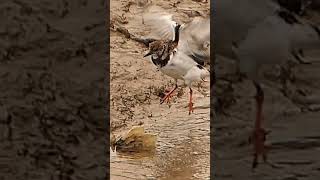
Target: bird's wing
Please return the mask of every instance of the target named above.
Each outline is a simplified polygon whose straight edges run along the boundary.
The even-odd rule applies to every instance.
[[[208,18],[196,17],[190,23],[182,25],[180,32],[180,39],[178,45],[178,51],[184,52],[187,55],[197,62],[198,64],[203,65],[205,61],[209,61],[210,59],[210,19]]]
[[[203,65],[205,61],[209,61],[210,57],[210,19],[208,18],[196,17],[189,23],[181,25],[180,36],[178,46],[178,50],[183,52],[190,57],[199,64]],[[143,15],[143,20],[144,24],[150,27],[152,35],[156,35],[161,39],[172,40],[174,35],[174,28],[178,23],[173,20],[173,15],[166,12],[165,10],[158,6],[152,6],[147,9]]]
[[[178,23],[173,20],[173,15],[168,13],[163,9],[157,6],[151,6],[151,7],[147,9],[143,15],[143,23],[150,28],[151,32],[151,36],[155,36],[161,39],[172,40],[173,38],[174,25],[175,27],[176,23]]]

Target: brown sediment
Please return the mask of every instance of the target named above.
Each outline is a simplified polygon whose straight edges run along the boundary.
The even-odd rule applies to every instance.
[[[172,96],[169,107],[166,103],[160,104],[160,100],[166,89],[174,87],[175,83],[173,79],[158,72],[149,58],[143,58],[148,48],[131,39],[132,35],[139,37],[148,35],[148,30],[143,26],[141,16],[142,11],[141,5],[131,4],[127,13],[124,8],[128,2],[127,1],[111,1],[111,19],[113,14],[117,16],[124,14],[129,23],[121,24],[124,34],[131,34],[130,38],[118,32],[111,32],[111,85],[111,130],[116,134],[125,132],[142,121],[147,133],[157,134],[157,145],[155,154],[125,154],[111,153],[111,179],[117,179],[117,180],[134,178],[141,179],[209,179],[209,158],[210,154],[209,149],[210,121],[209,117],[210,107],[210,100],[195,89],[193,93],[194,112],[189,116],[188,111],[189,94],[187,93],[189,89],[179,81],[178,93]],[[174,4],[175,1],[169,1],[161,0],[152,2],[171,12],[179,19],[187,21],[190,17],[183,11],[178,8],[189,9],[195,9],[202,13],[208,12],[209,4],[194,2],[190,0]],[[209,91],[209,82],[202,82],[204,91]]]
[[[0,165],[1,179],[86,179],[105,178],[106,157],[105,150],[106,121],[103,110],[105,105],[104,87],[106,54],[106,41],[105,20],[99,21],[99,17],[104,17],[105,7],[102,1],[80,1],[76,0],[38,1],[16,0],[12,1],[1,1],[0,6],[1,15],[0,44],[0,80],[1,84],[0,107],[1,111],[0,124]]]

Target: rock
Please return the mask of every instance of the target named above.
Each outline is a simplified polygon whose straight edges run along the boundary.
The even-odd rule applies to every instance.
[[[110,142],[112,150],[115,151],[113,150],[124,152],[132,152],[147,151],[151,151],[155,149],[156,143],[156,136],[155,134],[145,133],[144,127],[142,126],[133,126],[128,132],[124,134],[117,137],[113,134],[112,133]]]

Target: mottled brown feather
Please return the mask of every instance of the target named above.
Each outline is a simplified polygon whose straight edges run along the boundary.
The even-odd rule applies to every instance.
[[[160,40],[150,43],[149,48],[150,53],[157,56],[151,56],[152,62],[157,66],[158,66],[162,67],[166,65],[170,59],[170,55],[177,46],[178,44],[177,42],[170,40]]]

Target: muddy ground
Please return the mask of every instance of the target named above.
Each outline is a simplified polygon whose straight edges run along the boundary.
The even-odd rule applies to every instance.
[[[217,75],[217,83],[215,88],[217,95],[215,100],[219,104],[216,117],[212,124],[214,136],[213,137],[214,147],[213,151],[214,173],[215,179],[260,180],[304,180],[319,179],[320,175],[320,158],[319,154],[320,146],[320,93],[319,89],[320,85],[320,49],[315,49],[309,52],[311,64],[301,64],[295,63],[290,65],[285,65],[288,71],[286,77],[281,75],[278,66],[264,66],[260,76],[263,77],[263,85],[265,92],[265,101],[264,108],[265,128],[272,131],[267,138],[267,144],[271,147],[268,156],[269,161],[278,167],[274,168],[266,164],[260,164],[255,171],[251,171],[253,147],[248,144],[248,137],[253,129],[255,116],[255,100],[254,102],[255,89],[251,82],[247,78],[239,82],[234,75],[236,66],[233,62],[223,57],[217,55],[216,59],[217,64],[215,68]],[[320,25],[319,13],[315,12],[308,12],[307,18]],[[284,89],[282,80],[286,80],[286,86]]]
[[[104,89],[106,73],[106,32],[104,16],[105,8],[103,1],[72,0],[65,1],[61,0],[52,1],[46,0],[32,1],[16,0],[0,3],[1,13],[0,54],[0,82],[1,86],[0,105],[0,179],[78,179],[105,179],[106,167],[106,123],[104,115],[105,93]],[[158,134],[158,144],[155,155],[145,154],[132,155],[111,153],[111,167],[113,179],[174,179],[209,179],[209,98],[195,90],[195,113],[189,116],[187,110],[188,92],[183,87],[169,109],[167,105],[159,105],[159,91],[172,86],[172,80],[156,71],[150,62],[142,58],[145,48],[117,33],[111,32],[111,51],[111,130],[116,133],[128,130],[132,125],[143,124],[147,131]],[[293,79],[288,84],[288,98],[279,89],[281,83],[276,80],[278,72],[275,68],[266,77],[266,128],[273,131],[267,139],[272,148],[268,160],[283,168],[274,169],[263,164],[254,172],[250,172],[252,147],[245,143],[253,125],[253,101],[254,89],[248,80],[240,82],[218,80],[215,88],[223,103],[212,126],[215,144],[211,152],[215,152],[213,167],[216,179],[287,179],[316,179],[320,176],[319,147],[320,86],[319,63],[308,65],[297,65],[292,68]],[[109,12],[133,33],[144,35],[145,31],[140,27],[137,15],[141,12],[138,6],[142,5],[144,1],[128,6],[128,1],[114,1],[114,8]],[[176,4],[172,1],[159,0],[158,4],[178,16],[181,20],[197,14],[188,12],[190,8],[204,14],[208,13],[209,4],[189,0]],[[221,77],[233,72],[234,64],[221,59],[217,66],[217,74]],[[208,90],[208,86],[204,84],[204,90]],[[314,52],[317,58],[320,53]],[[320,23],[320,18],[315,20]]]
[[[134,125],[138,125],[143,124],[147,132],[153,133],[157,134],[157,145],[155,154],[142,156],[137,154],[125,155],[111,153],[111,179],[115,180],[130,179],[209,179],[210,167],[210,153],[209,148],[210,142],[210,112],[209,83],[203,85],[199,90],[195,83],[194,104],[195,108],[193,114],[189,115],[187,106],[189,97],[188,88],[181,86],[172,100],[170,109],[166,104],[160,105],[160,97],[166,88],[173,88],[173,79],[164,75],[156,70],[154,66],[149,59],[142,57],[147,50],[144,46],[132,40],[127,38],[122,34],[116,31],[112,31],[110,35],[110,53],[111,59],[110,74],[111,78],[110,89],[111,99],[110,103],[111,117],[111,129],[112,133],[117,134],[128,130]],[[116,28],[117,24],[126,28],[131,33],[138,36],[147,36],[148,30],[142,24],[141,16],[144,8],[151,2],[140,0],[135,3],[123,0],[120,1],[114,0],[111,3],[111,21]],[[153,5],[158,5],[174,15],[181,23],[189,20],[190,16],[202,14],[205,15],[209,13],[209,3],[203,3],[191,0],[183,1],[172,1],[161,0],[157,1],[153,1]]]
[[[22,0],[1,1],[0,6],[1,11],[0,46],[0,86],[1,90],[0,99],[0,179],[4,180],[9,179],[50,179],[54,180],[61,179],[85,179],[106,179],[106,140],[105,93],[104,87],[105,83],[106,42],[107,36],[105,22],[106,8],[103,1],[71,0],[66,1],[62,0],[53,1],[45,0],[26,1]]]
[[[320,141],[319,129],[320,125],[318,121],[320,114],[319,70],[320,66],[319,61],[320,51],[308,52],[314,56],[312,65],[296,64],[289,69],[290,78],[286,78],[287,86],[283,91],[278,68],[270,67],[264,67],[265,108],[265,128],[272,130],[267,142],[271,147],[268,160],[279,168],[273,168],[266,164],[260,164],[258,169],[254,172],[251,171],[252,156],[252,147],[247,141],[252,129],[254,121],[254,88],[249,80],[237,81],[235,75],[235,64],[231,61],[217,55],[216,62],[217,83],[212,90],[217,97],[212,97],[213,103],[218,102],[217,114],[213,118],[211,123],[214,144],[211,150],[214,154],[211,165],[213,172],[213,178],[220,179],[317,179],[320,173],[319,168],[320,162],[318,157]],[[156,155],[131,155],[111,153],[111,178],[120,179],[208,179],[208,170],[201,172],[197,168],[206,169],[209,165],[208,147],[209,139],[209,109],[198,110],[189,118],[186,111],[187,98],[185,94],[177,98],[170,109],[163,105],[159,105],[159,91],[164,89],[171,84],[170,79],[155,71],[151,63],[142,58],[144,49],[135,42],[131,41],[116,32],[112,32],[111,39],[111,128],[114,133],[122,132],[128,129],[133,125],[144,124],[149,132],[158,133],[159,141]],[[111,16],[118,21],[132,33],[143,36],[148,31],[142,28],[139,15],[143,9],[137,4],[132,4],[122,1],[118,2],[112,1],[111,5],[112,9]],[[189,1],[177,4],[173,4],[167,1],[157,1],[159,5],[174,13],[183,20],[187,13],[181,11],[182,7],[209,7],[209,6]],[[206,103],[210,100],[199,94],[196,103]],[[319,23],[318,13],[312,12],[308,18],[313,18],[314,22]],[[202,149],[204,154],[200,157],[192,156]],[[193,142],[191,136],[195,136],[198,140]],[[162,155],[166,153],[166,159]],[[174,162],[169,161],[175,158]]]

